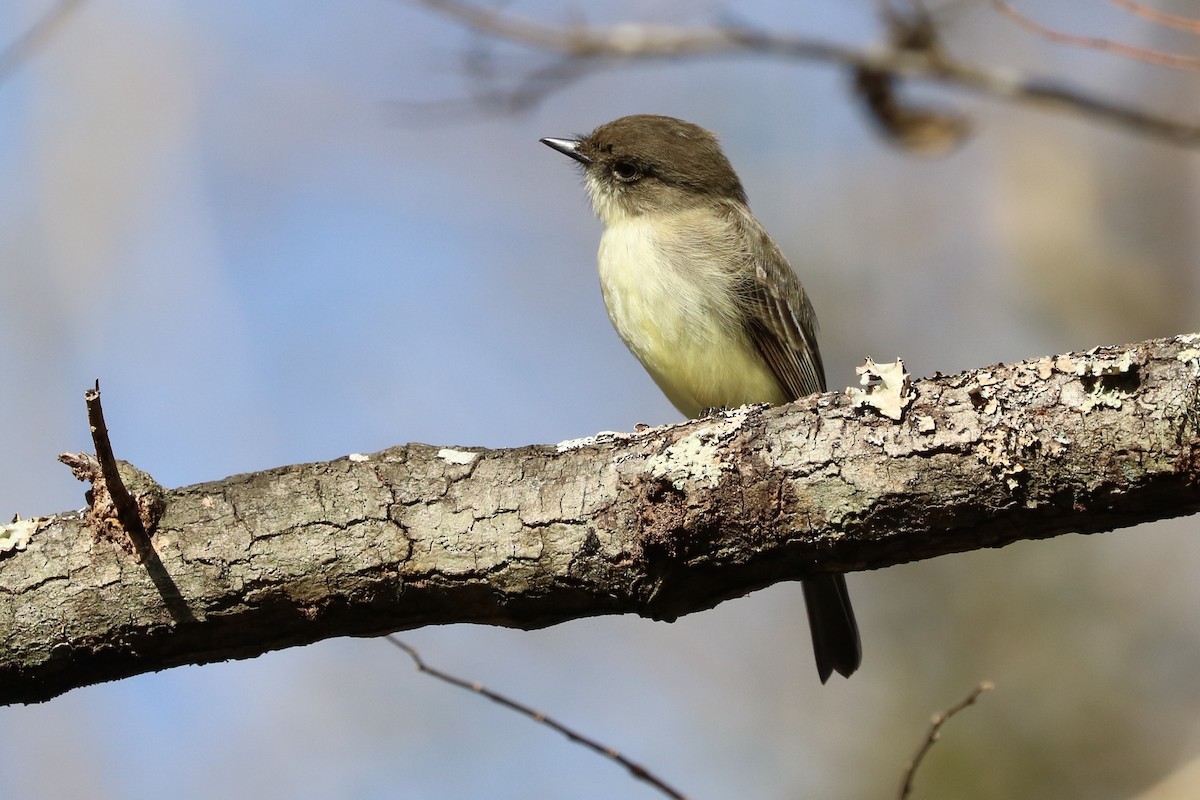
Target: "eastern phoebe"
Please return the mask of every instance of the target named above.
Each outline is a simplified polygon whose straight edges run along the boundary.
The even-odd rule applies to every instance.
[[[750,212],[743,187],[712,133],[694,124],[666,116],[634,115],[612,121],[577,139],[544,138],[540,141],[580,163],[594,210],[604,225],[598,257],[601,286],[608,313],[617,333],[677,409],[692,419],[708,410],[754,403],[785,403],[825,389],[824,372],[816,340],[816,317],[803,287],[776,244]],[[823,684],[834,670],[848,677],[861,663],[861,645],[843,574],[829,574],[802,581],[819,675]]]

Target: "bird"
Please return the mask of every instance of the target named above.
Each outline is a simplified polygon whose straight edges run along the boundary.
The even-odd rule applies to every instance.
[[[783,404],[826,389],[824,370],[816,338],[817,321],[810,299],[782,251],[750,211],[745,190],[714,134],[699,125],[669,116],[638,114],[619,118],[573,138],[544,137],[539,141],[576,161],[594,210],[604,226],[597,257],[602,296],[613,328],[679,412],[696,419],[714,410],[754,403]],[[834,671],[848,678],[861,664],[861,640],[843,574],[822,574],[802,580],[818,675],[823,685]]]

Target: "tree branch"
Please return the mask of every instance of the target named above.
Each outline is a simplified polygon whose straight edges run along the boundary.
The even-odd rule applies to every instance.
[[[868,569],[1068,532],[1095,532],[1200,511],[1200,339],[1195,334],[936,377],[915,383],[916,397],[898,422],[836,394],[815,395],[781,408],[749,407],[689,423],[560,444],[504,450],[409,445],[324,463],[284,467],[170,491],[152,544],[191,615],[181,620],[141,564],[112,541],[92,536],[78,512],[2,526],[0,557],[0,703],[43,701],[74,687],[181,664],[241,658],[334,636],[378,634],[436,624],[470,621],[531,629],[589,615],[629,612],[667,621],[772,584],[824,572]]]
[[[60,0],[52,7],[27,31],[18,39],[0,50],[0,83],[4,82],[33,57],[38,51],[46,46],[74,12],[82,7],[84,0]]]
[[[562,55],[574,66],[560,82],[540,71],[510,96],[510,107],[521,108],[534,104],[549,92],[579,77],[584,68],[599,68],[614,62],[710,57],[718,55],[760,55],[830,63],[848,68],[855,73],[885,73],[899,79],[922,80],[996,99],[1079,115],[1135,133],[1190,147],[1200,146],[1200,125],[1153,114],[1117,100],[1100,97],[1056,79],[1020,75],[1010,70],[988,70],[951,57],[942,47],[913,48],[895,42],[887,46],[867,49],[734,24],[704,27],[639,24],[623,24],[605,28],[580,25],[555,25],[457,0],[411,0],[482,34]],[[923,17],[908,21],[919,26],[928,20]]]

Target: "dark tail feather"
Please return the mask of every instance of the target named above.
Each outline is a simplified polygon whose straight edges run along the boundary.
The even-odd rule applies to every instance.
[[[857,626],[843,575],[839,574],[829,574],[803,580],[802,584],[820,681],[824,684],[834,670],[848,678],[861,664],[861,645]]]

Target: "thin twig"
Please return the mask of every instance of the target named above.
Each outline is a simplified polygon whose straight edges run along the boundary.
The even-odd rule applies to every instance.
[[[1002,13],[1024,28],[1040,35],[1053,42],[1109,52],[1140,61],[1170,68],[1196,71],[1200,69],[1200,59],[1166,53],[1161,51],[1137,47],[1102,38],[1076,35],[1056,30],[1037,22],[1019,11],[1005,0],[992,0],[993,5]]]
[[[0,51],[0,83],[9,78],[16,70],[30,59],[38,50],[46,45],[70,15],[84,4],[85,0],[61,0],[57,4],[45,13],[26,33]]]
[[[624,62],[720,56],[763,55],[835,64],[855,70],[882,71],[908,80],[924,80],[988,97],[1083,115],[1137,134],[1158,138],[1189,147],[1200,147],[1200,126],[1152,114],[1050,79],[982,69],[955,59],[938,50],[910,51],[894,47],[864,49],[836,43],[776,33],[742,25],[691,27],[626,24],[607,27],[590,27],[579,24],[558,26],[521,16],[491,10],[460,0],[409,0],[459,22],[477,32],[579,60],[589,70]],[[549,91],[562,84],[548,81],[543,87],[525,87],[520,104],[526,107],[534,102],[539,88]]]
[[[88,419],[97,458],[105,485],[112,500],[119,520],[130,538],[139,546],[148,536],[140,516],[137,503],[124,484],[111,444],[103,413],[100,396],[99,382],[97,378],[94,388],[84,392]]]
[[[1200,20],[1171,14],[1155,10],[1133,0],[1110,0],[1115,4],[1144,18],[1156,23],[1194,33],[1200,34]]]
[[[687,800],[686,796],[663,781],[644,767],[628,759],[615,750],[569,728],[544,714],[517,701],[488,689],[481,684],[453,676],[425,663],[416,650],[394,636],[386,636],[387,640],[410,657],[418,670],[451,685],[477,693],[498,704],[515,711],[555,730],[574,742],[588,748],[621,765],[636,778],[650,784],[674,800]]]
[[[945,711],[934,715],[925,739],[905,769],[902,785],[898,796],[899,800],[907,800],[912,791],[915,774],[925,757],[939,737],[942,726],[951,718],[976,702],[980,695],[995,688],[991,681],[984,681],[977,685],[970,694],[956,705]]]
[[[195,617],[182,593],[155,550],[151,536],[166,508],[165,492],[152,477],[125,462],[118,462],[114,454],[104,419],[98,379],[94,387],[85,392],[88,419],[97,455],[64,453],[59,456],[60,461],[70,467],[78,479],[90,483],[92,487],[87,496],[89,505],[88,519],[93,535],[117,541],[128,551],[135,553],[161,595],[167,610],[177,623],[195,623]]]

